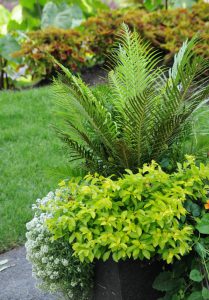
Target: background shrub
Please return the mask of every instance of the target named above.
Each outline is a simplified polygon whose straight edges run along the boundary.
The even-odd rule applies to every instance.
[[[50,29],[28,33],[28,39],[22,45],[22,49],[14,55],[25,57],[25,63],[29,65],[29,71],[36,76],[46,76],[46,74],[53,73],[54,69],[53,63],[47,57],[47,53],[50,53],[64,65],[71,68],[74,71],[79,71],[84,68],[103,63],[112,45],[121,23],[125,22],[130,28],[134,28],[147,40],[155,47],[159,50],[166,61],[170,61],[176,52],[187,38],[192,38],[197,32],[202,39],[201,43],[196,46],[195,51],[202,56],[209,58],[209,28],[208,24],[209,14],[209,4],[201,2],[194,5],[192,10],[183,9],[161,10],[149,13],[142,9],[128,10],[118,10],[100,13],[97,17],[92,17],[83,23],[81,27],[75,30],[68,30]]]

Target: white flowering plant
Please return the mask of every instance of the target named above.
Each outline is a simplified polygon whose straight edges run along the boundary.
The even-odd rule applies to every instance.
[[[42,199],[38,199],[33,208],[35,212],[34,217],[27,225],[27,231],[26,235],[27,239],[26,246],[27,254],[27,258],[32,264],[33,272],[33,276],[38,279],[38,287],[46,291],[59,294],[59,300],[61,294],[64,299],[84,300],[88,299],[91,292],[93,268],[91,264],[81,263],[73,254],[73,252],[68,240],[63,237],[53,241],[52,236],[45,225],[45,221],[50,218],[50,214],[42,210],[48,202],[53,199],[60,199],[58,190],[54,193],[50,192],[47,196]]]

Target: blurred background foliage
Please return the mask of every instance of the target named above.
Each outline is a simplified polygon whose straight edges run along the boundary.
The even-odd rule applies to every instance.
[[[49,59],[48,53],[54,56],[62,63],[74,71],[80,71],[85,68],[104,63],[106,53],[109,51],[118,28],[122,22],[126,22],[132,29],[134,27],[159,50],[168,62],[185,39],[192,37],[197,31],[204,40],[200,47],[197,51],[208,58],[209,54],[208,46],[209,33],[208,18],[209,4],[204,1],[186,0],[182,1],[178,0],[86,0],[19,0],[19,2],[12,2],[12,7],[8,5],[10,10],[0,4],[0,89],[20,86],[20,81],[24,85],[33,84],[49,75],[54,74],[55,70],[53,64]]]

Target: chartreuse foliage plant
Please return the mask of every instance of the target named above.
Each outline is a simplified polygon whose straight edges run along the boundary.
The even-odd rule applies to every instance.
[[[153,159],[159,161],[166,156],[170,155],[175,151],[181,152],[181,140],[190,132],[194,112],[203,104],[209,95],[209,84],[199,77],[208,69],[208,62],[202,58],[194,54],[193,49],[197,41],[193,39],[185,42],[175,57],[173,66],[168,70],[163,67],[158,67],[160,59],[156,52],[151,49],[149,44],[145,43],[136,32],[131,33],[128,27],[124,24],[118,39],[118,46],[113,50],[112,59],[115,68],[108,73],[108,86],[98,93],[91,90],[80,78],[75,76],[67,69],[58,63],[64,73],[54,83],[54,92],[60,112],[58,131],[69,147],[72,159],[84,159],[88,170],[105,175],[122,174],[126,168],[135,171],[145,163],[149,162]]]
[[[157,255],[168,263],[172,263],[174,259],[179,259],[190,251],[193,243],[194,227],[186,221],[188,212],[185,206],[193,206],[198,200],[203,207],[207,200],[207,186],[206,182],[209,178],[209,166],[202,164],[197,168],[193,157],[189,156],[183,164],[178,164],[177,171],[171,174],[164,172],[154,160],[150,165],[145,164],[135,175],[129,169],[124,176],[116,180],[110,177],[104,177],[97,174],[93,175],[87,175],[83,180],[77,179],[61,182],[60,187],[55,196],[42,209],[48,212],[51,217],[45,222],[55,241],[63,238],[68,239],[74,251],[74,255],[82,261],[91,262],[95,259],[101,259],[105,261],[110,257],[115,261],[131,258],[136,259],[150,259]]]

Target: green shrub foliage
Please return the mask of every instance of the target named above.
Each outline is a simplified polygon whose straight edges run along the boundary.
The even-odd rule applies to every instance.
[[[88,175],[82,180],[62,181],[55,197],[44,207],[51,216],[47,221],[48,228],[55,240],[65,237],[72,246],[75,255],[82,261],[91,262],[95,259],[107,260],[111,255],[115,261],[128,258],[141,259],[150,259],[157,254],[168,263],[172,262],[174,258],[180,259],[184,255],[190,251],[193,243],[193,237],[194,227],[187,222],[187,211],[185,207],[189,203],[194,205],[199,201],[202,208],[207,200],[207,186],[206,182],[209,178],[209,167],[202,164],[197,168],[193,157],[188,156],[186,162],[179,164],[176,172],[171,174],[166,173],[153,161],[150,166],[145,164],[135,175],[128,169],[126,175],[114,181],[111,177],[106,178],[99,175]]]
[[[161,299],[165,300],[170,299],[175,299],[182,300],[186,299],[191,300],[197,299],[204,300],[209,299],[209,291],[208,286],[209,282],[208,273],[209,264],[208,263],[208,250],[209,242],[208,238],[198,240],[204,247],[201,248],[205,257],[204,260],[194,251],[185,257],[182,258],[181,261],[177,261],[172,265],[172,269],[162,272],[158,275],[153,284],[153,286],[155,289],[165,293],[165,296]]]
[[[53,63],[48,58],[47,53],[53,55],[59,62],[75,71],[79,71],[83,68],[89,67],[93,65],[103,63],[111,47],[116,34],[120,25],[124,22],[130,26],[130,28],[134,28],[147,40],[155,47],[160,50],[166,61],[170,61],[186,39],[190,39],[198,32],[202,40],[195,48],[196,53],[208,58],[209,56],[209,28],[208,24],[209,16],[209,4],[201,1],[190,10],[184,9],[160,10],[152,13],[148,13],[144,10],[137,9],[133,10],[118,10],[110,12],[104,12],[95,17],[90,18],[79,28],[75,30],[45,29],[45,30],[28,33],[28,39],[22,44],[22,48],[16,55],[25,57],[25,61],[29,66],[29,71],[35,76],[39,77],[40,75],[45,77],[55,69]]]
[[[187,224],[193,227],[193,234],[192,238],[193,242],[192,247],[192,251],[187,255],[180,260],[182,261],[175,261],[171,268],[160,273],[156,278],[153,284],[153,287],[158,290],[165,293],[164,297],[162,299],[166,300],[168,299],[189,300],[200,299],[202,300],[209,299],[209,227],[209,215],[208,211],[209,207],[209,198],[203,207],[202,201],[197,201],[193,202],[189,199],[187,199],[184,206],[189,213],[186,220]],[[207,190],[208,186],[206,186]]]

